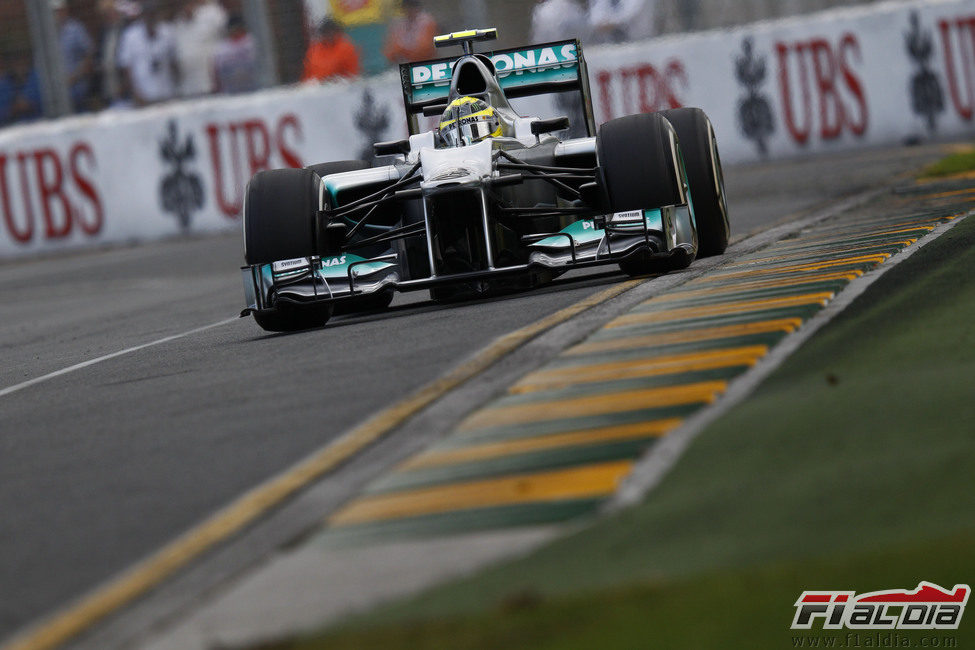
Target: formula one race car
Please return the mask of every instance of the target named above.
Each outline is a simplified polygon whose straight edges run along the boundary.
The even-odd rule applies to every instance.
[[[434,300],[448,300],[536,285],[574,268],[616,263],[629,276],[686,268],[698,256],[722,254],[728,244],[729,228],[721,167],[713,127],[703,111],[689,107],[613,119],[595,128],[586,65],[579,42],[570,40],[490,53],[474,53],[474,42],[497,38],[496,29],[466,31],[436,37],[436,46],[462,45],[464,53],[458,57],[400,65],[410,138],[375,144],[376,159],[392,161],[376,168],[364,161],[327,162],[302,169],[260,171],[248,184],[243,217],[246,309],[266,331],[289,331],[322,326],[335,311],[346,313],[388,307],[394,292],[428,288]],[[552,93],[574,98],[588,137],[561,139],[554,134],[570,127],[568,117],[522,117],[508,100]],[[418,115],[440,116],[439,128],[421,132]]]

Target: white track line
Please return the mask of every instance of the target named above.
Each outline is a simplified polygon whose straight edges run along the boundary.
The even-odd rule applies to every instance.
[[[638,504],[647,493],[659,484],[664,477],[674,466],[693,440],[704,431],[706,427],[750,396],[759,385],[792,354],[821,328],[846,308],[885,273],[975,213],[975,210],[939,226],[911,246],[893,256],[875,269],[852,281],[823,310],[807,321],[794,333],[788,337],[741,377],[733,382],[727,391],[718,401],[687,419],[685,423],[652,446],[634,466],[612,499],[605,504],[604,511],[613,512]]]
[[[163,344],[231,323],[239,319],[239,317],[234,317],[184,332],[132,347],[79,363],[26,381],[0,390],[0,398],[4,397],[30,387],[112,359],[134,353],[145,349]]]

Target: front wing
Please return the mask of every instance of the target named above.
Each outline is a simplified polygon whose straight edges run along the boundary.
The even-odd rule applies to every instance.
[[[697,235],[690,209],[685,205],[628,212],[574,222],[559,232],[529,236],[529,263],[458,274],[432,275],[426,278],[404,280],[397,254],[391,254],[367,259],[348,253],[330,257],[315,256],[242,267],[245,296],[244,314],[274,309],[280,302],[298,304],[343,301],[388,290],[407,291],[528,273],[543,269],[560,272],[572,269],[619,263],[630,256],[649,255],[664,261],[679,253],[693,256],[697,248]]]

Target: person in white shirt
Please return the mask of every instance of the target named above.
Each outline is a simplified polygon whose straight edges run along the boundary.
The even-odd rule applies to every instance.
[[[589,22],[593,30],[593,41],[599,43],[615,43],[648,39],[655,35],[656,7],[656,0],[590,0],[589,11]]]
[[[181,73],[179,93],[183,97],[193,97],[213,93],[212,65],[214,51],[224,36],[228,18],[227,13],[221,5],[214,0],[184,0],[180,12],[174,25],[176,44],[177,60]]]
[[[590,28],[585,13],[580,4],[575,0],[539,0],[533,8],[531,22],[531,42],[536,44],[574,38],[586,41],[589,37]]]
[[[156,2],[148,2],[144,8],[142,18],[131,24],[122,35],[118,50],[118,64],[132,93],[135,104],[140,106],[168,100],[176,96],[179,73],[176,57],[176,45],[171,25],[163,22],[161,7]]]

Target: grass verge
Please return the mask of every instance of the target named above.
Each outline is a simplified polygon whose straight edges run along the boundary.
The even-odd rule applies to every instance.
[[[931,165],[924,170],[921,175],[922,178],[935,178],[958,175],[959,174],[970,174],[975,168],[975,148],[968,148],[954,153]]]
[[[754,395],[701,435],[671,473],[644,503],[524,557],[356,619],[344,627],[274,648],[471,648],[794,647],[796,635],[788,629],[800,590],[912,588],[922,579],[948,586],[975,581],[975,522],[975,389],[975,218],[969,219],[891,270],[777,370]],[[943,633],[963,647],[973,647],[975,620],[963,620],[959,633]]]

